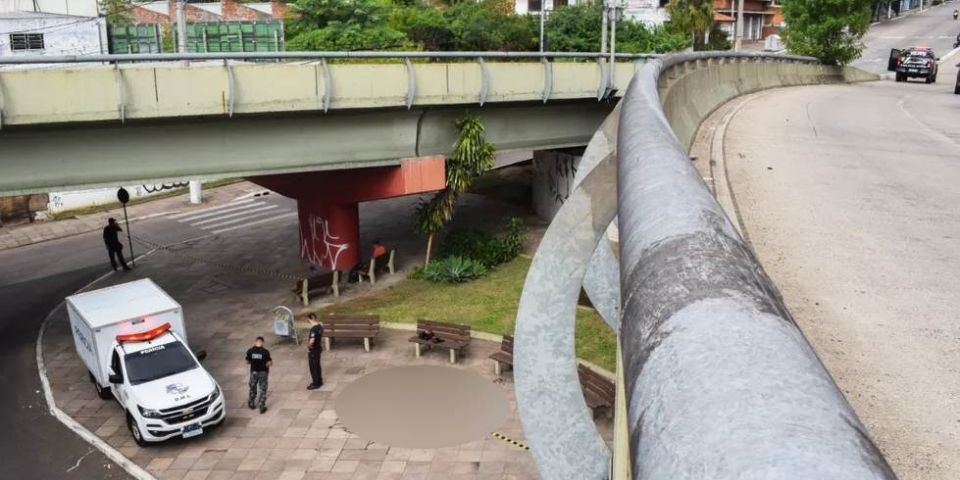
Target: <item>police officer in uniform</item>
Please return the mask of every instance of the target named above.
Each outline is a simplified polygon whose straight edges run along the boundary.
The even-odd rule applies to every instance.
[[[247,350],[246,355],[246,360],[250,366],[249,390],[248,407],[253,410],[258,404],[260,413],[264,413],[267,409],[265,404],[267,395],[269,369],[272,364],[272,359],[269,350],[263,347],[264,341],[264,337],[257,337],[254,346]]]
[[[312,381],[307,390],[314,390],[320,388],[323,384],[321,364],[322,341],[323,327],[314,313],[309,313],[308,318],[311,325],[308,337],[308,363]]]

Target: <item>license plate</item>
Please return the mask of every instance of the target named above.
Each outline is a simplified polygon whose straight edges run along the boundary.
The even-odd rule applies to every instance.
[[[203,432],[202,425],[198,423],[192,424],[184,427],[182,434],[182,438],[189,438],[201,435]]]
[[[916,69],[909,69],[908,72],[913,73],[915,73],[919,71]]]

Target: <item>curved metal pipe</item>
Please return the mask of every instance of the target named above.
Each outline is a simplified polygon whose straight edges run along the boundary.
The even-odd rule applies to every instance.
[[[634,77],[623,101],[618,144],[618,183],[623,309],[621,336],[625,373],[633,477],[648,479],[892,479],[896,477],[791,317],[774,286],[705,185],[674,134],[661,107],[657,87],[661,70],[699,57],[682,55],[650,63]]]

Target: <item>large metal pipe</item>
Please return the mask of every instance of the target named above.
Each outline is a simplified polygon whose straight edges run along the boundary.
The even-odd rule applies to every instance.
[[[618,137],[618,186],[622,307],[621,341],[623,349],[633,478],[682,480],[687,479],[892,479],[896,477],[792,318],[771,281],[705,185],[669,125],[660,104],[657,86],[661,61],[647,63],[634,78],[624,98]],[[696,57],[677,56],[666,61],[672,63]]]

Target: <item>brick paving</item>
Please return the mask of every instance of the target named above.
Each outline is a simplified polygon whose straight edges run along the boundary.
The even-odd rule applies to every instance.
[[[126,429],[124,418],[116,402],[98,399],[73,346],[64,310],[58,310],[43,339],[44,357],[57,405],[79,422],[160,479],[537,479],[530,452],[490,435],[462,445],[436,449],[405,449],[372,443],[348,431],[339,423],[333,400],[348,384],[364,375],[388,367],[408,365],[449,365],[443,352],[431,352],[416,360],[407,332],[384,329],[370,354],[358,344],[342,342],[323,355],[325,386],[316,392],[304,390],[308,380],[304,348],[272,336],[270,309],[279,304],[293,306],[289,282],[270,275],[247,273],[198,261],[184,253],[188,251],[217,263],[259,264],[264,270],[286,272],[303,267],[296,252],[296,226],[293,220],[289,225],[252,227],[235,235],[211,238],[170,251],[159,251],[141,261],[134,272],[110,276],[99,287],[149,276],[183,305],[191,348],[209,352],[203,365],[218,379],[228,403],[226,423],[196,439],[176,440],[148,448],[137,447]],[[371,204],[361,224],[362,236],[409,237],[407,257],[422,256],[422,242],[409,234],[410,198]],[[270,379],[269,411],[262,415],[246,407],[247,371],[242,355],[255,336],[264,335],[275,360]],[[468,354],[454,366],[481,375],[501,387],[512,409],[507,422],[496,432],[521,442],[525,441],[517,415],[510,371],[497,382],[488,355],[499,347],[496,343],[473,339]],[[501,216],[509,208],[487,204],[479,197],[465,199],[458,219],[472,223],[491,212]],[[600,430],[609,441],[613,433],[609,420],[601,419]],[[347,296],[362,295],[369,287],[353,287]],[[373,288],[381,288],[403,277],[395,275]]]
[[[0,250],[8,249],[54,239],[63,238],[102,229],[108,217],[122,219],[123,213],[122,208],[57,220],[29,222],[14,224],[5,224],[0,230]],[[263,191],[263,188],[249,182],[243,181],[229,185],[203,190],[204,202],[200,205],[189,204],[189,195],[185,194],[128,206],[128,215],[132,220],[208,207],[229,202],[240,196],[254,192]]]

